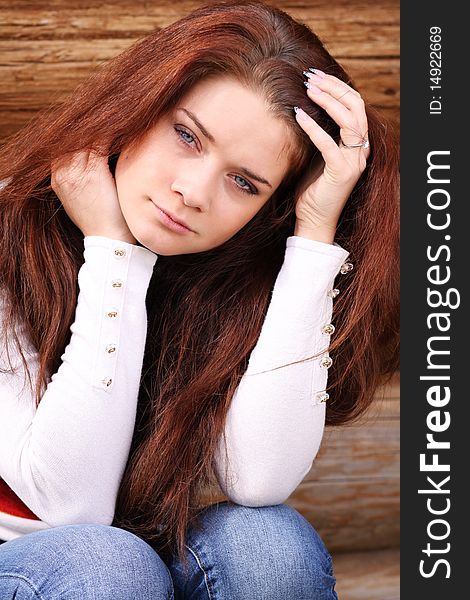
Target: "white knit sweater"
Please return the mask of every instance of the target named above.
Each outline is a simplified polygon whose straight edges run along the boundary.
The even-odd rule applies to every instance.
[[[16,368],[15,374],[0,372],[0,476],[40,520],[27,519],[0,512],[0,539],[7,540],[39,529],[73,523],[112,523],[118,489],[127,459],[133,432],[147,326],[145,297],[157,255],[144,248],[103,237],[85,237],[85,261],[79,272],[79,294],[71,339],[37,409],[19,356],[9,356]],[[276,280],[269,307],[258,342],[250,357],[248,367],[232,400],[225,427],[229,463],[225,463],[225,451],[221,440],[217,457],[219,483],[224,493],[236,503],[252,507],[283,503],[309,471],[321,442],[325,418],[325,403],[321,401],[327,380],[327,366],[322,366],[320,357],[299,362],[320,352],[327,356],[330,335],[321,330],[331,319],[333,302],[329,292],[348,253],[337,246],[293,236],[288,238],[284,262]],[[37,353],[27,340],[22,339],[33,374],[37,366]],[[8,367],[3,341],[0,345],[0,370]]]

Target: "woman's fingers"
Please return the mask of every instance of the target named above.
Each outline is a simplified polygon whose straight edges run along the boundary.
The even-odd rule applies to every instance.
[[[322,79],[312,74],[305,76],[309,79],[304,83],[307,87],[307,93],[310,98],[324,108],[328,107],[330,116],[338,123],[345,122],[350,118],[350,108],[346,104],[333,96],[325,89],[326,87]],[[329,103],[326,106],[325,103]]]
[[[92,150],[83,150],[67,154],[53,161],[51,165],[51,182],[53,189],[58,186],[66,184],[77,186],[82,185],[85,178],[94,176],[104,168],[105,175],[108,158]]]
[[[68,216],[82,232],[84,236],[98,235],[135,243],[135,239],[132,235],[122,214],[120,207],[116,184],[108,165],[108,157],[102,154],[103,148],[83,150],[67,154],[53,161],[51,167],[51,186],[62,204]]]
[[[318,75],[309,71],[304,71],[304,72],[310,84],[327,93],[335,100],[343,106],[352,111],[360,110],[364,107],[364,103],[360,94],[346,83],[331,75]]]
[[[327,112],[335,121],[340,128],[341,143],[338,145],[328,133],[301,109],[297,111],[297,120],[323,156],[327,171],[331,176],[334,172],[337,180],[348,180],[364,170],[370,151],[368,147],[364,145],[367,140],[367,116],[364,102],[359,93],[344,82],[333,76],[316,71],[316,73],[303,71],[308,80],[307,93],[308,97]]]
[[[312,83],[320,83],[322,91],[326,91],[332,95],[335,99],[339,100],[344,98],[343,102],[349,108],[353,108],[357,101],[362,101],[360,94],[345,82],[334,76],[325,74],[315,69],[312,71],[304,71],[304,73]],[[346,97],[347,93],[351,95],[346,98]]]
[[[343,157],[339,147],[332,137],[312,118],[300,108],[297,109],[296,116],[297,120],[311,140],[321,153],[325,162],[334,168],[335,166],[340,167],[343,161]]]
[[[76,178],[83,174],[85,172],[89,159],[89,151],[86,150],[64,155],[52,161],[51,168],[51,181],[54,190],[54,185],[61,185],[70,182],[77,183]]]
[[[349,86],[335,77],[316,72],[308,77],[310,86],[307,90],[308,97],[328,113],[340,128],[340,136],[342,143],[338,144],[318,123],[302,110],[296,107],[296,120],[321,153],[324,160],[324,168],[320,175],[316,172],[312,174],[312,181],[299,197],[296,207],[296,216],[300,232],[303,228],[323,240],[330,240],[344,206],[366,165],[369,150],[364,144],[367,134],[367,117],[364,104],[359,94]]]
[[[304,72],[308,79],[307,93],[310,99],[320,106],[337,122],[341,129],[341,138],[345,145],[362,143],[367,137],[367,117],[364,102],[359,93],[342,81],[333,76],[308,72]]]

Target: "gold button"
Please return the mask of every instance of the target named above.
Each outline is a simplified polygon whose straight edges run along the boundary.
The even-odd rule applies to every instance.
[[[353,270],[353,264],[350,262],[345,262],[341,267],[340,272],[341,274],[345,274]]]
[[[106,313],[106,314],[109,318],[113,318],[117,317],[118,313],[116,310],[111,310]]]
[[[118,258],[124,257],[126,254],[126,253],[125,249],[121,248],[117,248],[115,249],[114,250],[114,256]]]
[[[340,292],[340,290],[335,288],[335,289],[330,290],[327,294],[330,298],[335,298]]]
[[[115,352],[116,350],[116,345],[114,344],[109,344],[106,348],[106,352],[110,354]]]
[[[118,280],[113,280],[111,285],[112,285],[113,288],[121,288],[123,284],[121,280],[117,279]]]
[[[112,383],[112,378],[108,377],[104,379],[103,378],[102,382],[105,387],[109,387]]]
[[[335,329],[334,325],[330,323],[328,324],[326,324],[322,329],[323,333],[328,334],[326,335],[331,335],[334,333]]]
[[[326,402],[329,398],[329,394],[325,391],[321,392],[319,392],[316,397],[317,401],[321,403]]]
[[[323,367],[328,369],[333,364],[333,360],[328,356],[324,356],[320,361],[320,365]]]

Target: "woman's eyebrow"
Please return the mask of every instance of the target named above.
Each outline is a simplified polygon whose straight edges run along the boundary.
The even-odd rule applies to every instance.
[[[205,137],[209,140],[215,145],[216,144],[215,139],[209,132],[196,116],[194,113],[185,108],[180,108],[194,123]],[[264,178],[256,174],[247,168],[245,167],[239,167],[240,171],[249,177],[272,188],[272,185]]]

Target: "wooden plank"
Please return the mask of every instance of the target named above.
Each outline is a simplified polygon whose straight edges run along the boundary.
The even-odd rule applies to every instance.
[[[348,58],[343,60],[338,61],[351,76],[366,101],[379,108],[386,107],[398,107],[400,103],[400,65],[398,59],[365,59],[361,60]]]
[[[32,68],[38,63],[72,63],[90,62],[90,69],[96,64],[110,59],[132,45],[135,40],[124,39],[115,37],[104,38],[96,37],[91,39],[87,39],[84,45],[84,38],[76,39],[71,38],[65,39],[37,40],[33,43],[29,40],[5,40],[0,38],[0,67],[13,68],[28,65]],[[358,58],[352,56],[338,57],[338,61],[349,71],[353,74],[358,73],[363,77],[370,74],[371,70],[380,69],[379,76],[387,76],[399,79],[399,62],[398,57],[379,57],[372,55]],[[8,74],[8,68],[4,71]]]
[[[398,419],[393,422],[372,422],[363,427],[352,427],[326,431],[323,439],[321,448],[311,469],[303,481],[321,482],[354,479],[358,477],[373,478],[398,477],[399,471],[399,428]]]
[[[400,530],[399,515],[399,479],[388,477],[384,479],[375,478],[340,481],[328,481],[302,482],[286,502],[298,511],[315,527],[330,550],[335,551],[365,550],[399,545]]]
[[[61,41],[38,41],[32,46],[30,42],[19,41],[13,44],[0,40],[0,77],[2,81],[0,104],[8,103],[18,94],[28,98],[33,90],[34,95],[28,108],[41,107],[46,102],[48,90],[70,92],[98,65],[111,59],[130,45],[127,40],[99,39],[84,45],[82,41],[73,40]],[[378,107],[394,107],[399,105],[399,61],[395,59],[372,59],[368,60],[346,59],[340,63],[350,74],[366,100]],[[39,82],[43,86],[38,89]]]
[[[333,569],[337,582],[335,590],[341,600],[400,600],[400,553],[398,548],[367,552],[360,552],[333,554]]]
[[[0,19],[3,23],[0,34],[5,40],[78,39],[104,37],[137,38],[157,28],[163,27],[183,16],[205,3],[185,0],[177,3],[167,0],[151,3],[144,0],[109,2],[87,2],[79,1],[72,4],[62,0],[51,2],[29,2],[23,6],[4,6],[0,11]],[[368,1],[354,2],[354,7],[346,0],[330,2],[286,1],[272,3],[311,27],[327,45],[333,54],[339,56],[399,56],[399,5],[397,1],[375,3]]]
[[[4,142],[7,138],[17,132],[33,118],[37,111],[33,109],[24,111],[3,109],[0,108],[0,144]]]
[[[60,102],[100,64],[112,58],[138,39],[156,28],[163,27],[205,3],[187,0],[177,3],[165,0],[150,4],[144,0],[119,0],[103,2],[96,0],[78,0],[72,4],[62,0],[47,2],[41,0],[14,4],[4,3],[0,6],[0,78],[2,85],[0,92],[0,140],[4,139],[26,123],[33,113],[54,102]],[[399,124],[399,4],[397,0],[387,0],[377,5],[371,0],[299,1],[285,0],[274,4],[311,26],[319,35],[333,54],[351,74],[366,99],[381,110],[394,128]]]

